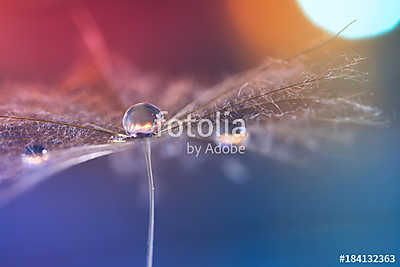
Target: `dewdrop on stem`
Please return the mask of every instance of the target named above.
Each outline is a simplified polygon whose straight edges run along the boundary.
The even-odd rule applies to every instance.
[[[148,137],[154,136],[161,129],[164,119],[162,112],[155,106],[151,104],[145,103],[140,103],[132,106],[126,111],[123,117],[122,123],[123,127],[128,135],[135,138]]]

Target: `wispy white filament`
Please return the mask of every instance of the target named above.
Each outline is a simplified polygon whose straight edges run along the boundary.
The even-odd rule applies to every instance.
[[[144,150],[146,162],[147,170],[148,181],[149,197],[149,220],[148,229],[147,252],[147,262],[146,266],[148,267],[152,267],[153,257],[154,232],[154,184],[152,171],[151,158],[151,149],[150,142],[151,141],[147,140],[144,143]]]

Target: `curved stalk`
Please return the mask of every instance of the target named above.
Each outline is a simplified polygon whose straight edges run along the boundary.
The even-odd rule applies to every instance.
[[[151,147],[150,142],[149,140],[145,140],[144,145],[144,150],[147,168],[148,183],[149,197],[149,220],[148,229],[147,252],[147,262],[146,267],[152,267],[153,257],[154,232],[154,184],[152,171],[151,158]]]

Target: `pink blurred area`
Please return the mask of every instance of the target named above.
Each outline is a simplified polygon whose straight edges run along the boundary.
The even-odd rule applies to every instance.
[[[198,79],[217,80],[226,74],[244,69],[266,55],[275,55],[284,51],[294,51],[306,47],[305,39],[318,32],[304,18],[293,0],[278,1],[245,1],[239,2],[234,0],[218,1],[209,0],[205,1],[176,0],[172,1],[84,0],[67,1],[55,0],[30,0],[24,1],[2,0],[0,4],[0,80],[26,80],[51,81],[58,80],[80,62],[94,55],[106,62],[109,55],[115,55],[144,71],[159,72],[174,76],[194,76]],[[93,30],[95,34],[85,33],[86,29]]]
[[[149,1],[59,1],[41,0],[17,1],[9,0],[0,2],[0,71],[3,79],[40,79],[51,80],[73,66],[77,61],[86,57],[88,53],[87,47],[73,18],[83,10],[91,15],[101,32],[110,53],[119,55],[142,69],[156,71],[160,71],[176,74],[195,72],[205,75],[220,68],[229,68],[232,64],[232,52],[227,44],[230,40],[228,31],[224,30],[223,17],[219,14],[221,9],[217,1]]]

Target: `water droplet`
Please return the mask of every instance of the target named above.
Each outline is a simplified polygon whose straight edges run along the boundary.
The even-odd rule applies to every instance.
[[[123,127],[128,135],[134,137],[147,137],[155,135],[161,127],[164,120],[162,112],[155,106],[151,104],[145,103],[140,103],[130,107],[125,113],[122,121]]]
[[[242,133],[236,134],[238,133],[233,134],[229,134],[225,133],[226,134],[222,134],[218,137],[217,138],[217,142],[223,145],[237,145],[241,144],[245,141],[246,141],[248,136],[246,133]]]
[[[47,160],[48,158],[48,152],[46,148],[43,145],[39,144],[32,144],[26,146],[24,151],[22,155],[23,160],[28,163],[33,164],[40,164]]]
[[[248,134],[245,127],[239,127],[230,123],[225,126],[225,123],[221,123],[221,133],[218,135],[216,135],[215,139],[218,144],[225,145],[241,145],[245,143],[245,142],[248,138]]]

